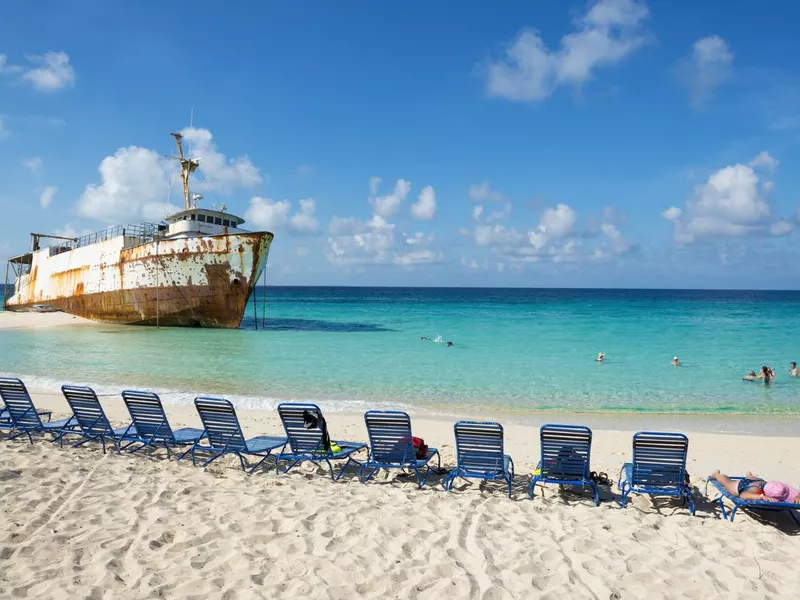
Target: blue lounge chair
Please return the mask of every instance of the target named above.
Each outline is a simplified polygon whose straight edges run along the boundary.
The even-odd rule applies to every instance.
[[[0,408],[0,428],[4,428],[5,424],[6,428],[10,428],[11,420],[11,416],[9,412],[6,408]],[[46,417],[47,422],[51,421],[52,413],[51,411],[42,409],[36,409],[36,410],[40,417]],[[2,406],[2,399],[0,396],[0,406]]]
[[[34,406],[25,385],[20,379],[11,377],[0,377],[0,395],[7,409],[3,412],[7,415],[7,420],[0,423],[0,428],[16,431],[9,439],[14,439],[23,435],[27,436],[31,445],[33,441],[31,433],[38,432],[50,433],[56,436],[53,441],[61,441],[65,433],[71,431],[74,424],[73,418],[50,421],[52,420],[42,421],[41,417],[44,412],[49,417],[49,411],[38,411]]]
[[[244,455],[259,457],[259,461],[249,469],[251,474],[271,455],[272,451],[286,444],[286,438],[278,436],[261,436],[245,439],[234,408],[231,402],[225,399],[202,397],[197,397],[194,402],[204,427],[201,438],[197,439],[189,449],[177,459],[179,460],[190,454],[192,459],[192,464],[196,465],[196,452],[208,453],[212,455],[202,464],[203,468],[225,454],[235,454],[239,458],[242,469],[248,470]],[[203,438],[207,441],[206,445],[201,444]]]
[[[320,408],[316,404],[298,403],[281,403],[277,408],[287,436],[287,442],[275,457],[276,471],[286,473],[301,461],[310,461],[316,463],[325,462],[328,466],[332,480],[337,481],[351,462],[360,463],[351,456],[367,446],[363,443],[327,440],[327,428]],[[347,459],[339,472],[336,476],[331,461]],[[279,461],[289,461],[289,465],[281,471],[279,467]],[[334,443],[338,446],[338,450],[332,449]]]
[[[457,467],[448,474],[445,483],[445,491],[451,491],[454,480],[458,477],[491,480],[502,480],[506,482],[508,487],[508,496],[511,497],[511,491],[514,474],[514,466],[511,457],[504,453],[503,427],[498,423],[491,422],[457,421],[454,427],[456,443]]]
[[[365,412],[365,420],[369,438],[369,455],[366,462],[360,466],[359,479],[364,484],[382,468],[396,468],[414,470],[420,489],[426,483],[430,468],[430,462],[436,456],[438,468],[441,468],[441,460],[437,449],[429,447],[425,458],[418,460],[412,439],[411,422],[408,414],[400,411],[386,411],[373,410]],[[419,473],[424,468],[424,474]]]
[[[594,504],[599,506],[599,493],[596,483],[592,480],[590,472],[590,461],[592,433],[589,427],[569,425],[547,424],[540,428],[541,460],[538,466],[538,474],[534,475],[529,487],[529,497],[533,498],[535,485],[540,482],[545,484],[549,483],[567,485],[579,485],[584,488],[588,485],[593,491]]]
[[[112,441],[119,446],[123,434],[127,431],[126,427],[114,429],[107,418],[96,394],[92,388],[85,386],[62,385],[61,390],[72,410],[79,429],[76,433],[80,433],[82,438],[71,447],[77,447],[89,442],[97,440],[101,441],[104,454],[106,451],[106,440]]]
[[[695,502],[688,480],[686,465],[688,450],[688,438],[684,434],[667,432],[638,432],[633,437],[633,462],[624,464],[617,484],[622,493],[620,504],[623,509],[631,492],[640,494],[676,496],[687,502],[690,514],[695,515]]]
[[[772,502],[760,500],[745,500],[737,496],[731,494],[717,481],[709,477],[706,482],[706,486],[705,495],[708,496],[708,484],[711,483],[716,488],[720,495],[717,499],[719,503],[723,518],[733,522],[736,513],[739,508],[743,508],[755,510],[774,511],[787,511],[795,523],[800,526],[800,520],[796,514],[796,511],[800,510],[800,504],[792,502]],[[732,502],[734,506],[728,514],[724,504],[724,497]],[[745,478],[741,476],[731,477],[732,480],[737,481]]]
[[[129,442],[124,446],[120,445],[119,450],[126,449],[135,444],[140,445],[129,451],[134,452],[151,445],[162,446],[167,450],[168,457],[171,456],[170,449],[180,445],[194,444],[204,436],[204,430],[195,428],[184,428],[173,430],[169,423],[159,396],[155,393],[143,391],[126,390],[122,392],[122,397],[132,418],[132,422],[123,434],[122,439]]]

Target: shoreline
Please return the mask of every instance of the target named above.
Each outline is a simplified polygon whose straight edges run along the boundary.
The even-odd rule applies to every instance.
[[[800,463],[794,461],[799,435],[762,435],[731,432],[712,432],[683,427],[674,428],[653,426],[640,428],[620,420],[601,424],[571,419],[565,414],[562,423],[588,425],[594,433],[593,454],[593,469],[607,471],[614,478],[623,462],[630,459],[633,434],[639,430],[670,430],[683,432],[690,438],[689,470],[696,485],[700,485],[714,469],[719,468],[724,472],[736,471],[738,463],[742,470],[758,471],[777,467],[782,472],[773,474],[774,478],[782,477],[789,481],[800,482]],[[514,458],[520,474],[529,474],[539,461],[539,426],[558,420],[544,420],[535,425],[499,419],[504,428],[507,450]],[[454,462],[453,418],[420,414],[410,411],[414,434],[425,439],[428,444],[442,449],[442,458],[449,457]],[[283,435],[283,429],[276,410],[236,408],[237,414],[246,436]],[[363,412],[325,412],[332,438],[368,442]],[[72,414],[61,392],[29,390],[36,407],[53,411],[53,419],[67,417]],[[202,427],[194,405],[164,403],[164,408],[172,427]],[[130,418],[122,398],[104,396],[99,399],[110,421],[116,426],[129,425]],[[462,415],[462,420],[494,420],[488,415]],[[775,450],[766,456],[762,449],[766,443]],[[762,459],[763,465],[756,464]]]
[[[93,326],[100,325],[100,323],[59,311],[49,312],[21,312],[5,310],[0,310],[0,331],[14,329],[33,329],[74,326]]]
[[[488,407],[480,412],[471,407],[460,412],[444,409],[432,410],[428,408],[381,401],[371,404],[367,401],[357,400],[364,410],[356,410],[351,407],[337,408],[335,400],[311,400],[291,398],[284,399],[274,398],[264,399],[265,406],[254,407],[249,405],[255,399],[251,397],[240,403],[237,395],[211,394],[204,395],[227,398],[233,402],[239,412],[261,416],[274,413],[279,402],[315,402],[329,415],[342,415],[349,418],[363,418],[363,413],[368,409],[403,410],[415,418],[452,424],[458,420],[490,420],[511,425],[537,428],[544,423],[578,424],[605,431],[672,430],[686,432],[763,437],[777,437],[800,438],[800,415],[729,413],[678,413],[639,411],[608,411],[533,410],[525,412],[517,410],[505,410],[501,407]],[[64,412],[68,409],[59,388],[28,387],[31,395],[62,406]],[[191,394],[182,392],[179,401],[170,398],[172,393],[159,393],[164,406],[182,410],[187,407],[193,411]],[[101,400],[114,398],[121,403],[121,387],[118,392],[106,392],[110,386],[89,386],[96,390]]]

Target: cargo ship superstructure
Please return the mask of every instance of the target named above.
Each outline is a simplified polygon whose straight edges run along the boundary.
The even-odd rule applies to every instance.
[[[8,260],[6,282],[12,273],[16,276],[13,292],[4,302],[4,309],[13,311],[56,310],[102,322],[124,324],[237,328],[241,323],[247,302],[266,264],[273,235],[269,232],[252,232],[242,229],[243,219],[227,212],[222,205],[219,210],[196,206],[202,196],[190,193],[190,175],[199,167],[199,160],[184,158],[181,133],[173,133],[177,146],[183,184],[184,210],[168,216],[163,222],[113,227],[94,234],[72,238],[33,233],[31,251]]]

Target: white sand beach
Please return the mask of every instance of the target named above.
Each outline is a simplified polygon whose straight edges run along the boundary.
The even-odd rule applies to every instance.
[[[786,515],[759,517],[739,512],[734,523],[723,521],[715,504],[702,499],[704,479],[715,467],[736,475],[750,469],[763,476],[799,482],[798,438],[743,436],[690,432],[689,468],[699,501],[695,518],[675,500],[635,497],[626,510],[619,509],[617,488],[601,490],[602,505],[594,507],[588,497],[550,487],[530,501],[525,491],[539,454],[536,427],[506,425],[507,450],[515,459],[517,476],[512,500],[506,497],[501,485],[457,482],[451,494],[443,490],[440,477],[434,475],[422,491],[412,481],[383,473],[367,485],[359,483],[354,468],[334,484],[323,470],[307,465],[278,476],[272,466],[251,476],[240,471],[236,458],[225,457],[205,469],[167,459],[164,451],[104,456],[98,444],[63,449],[41,440],[0,442],[0,597],[61,598],[520,598],[795,597],[800,585],[800,571],[795,568],[799,533]],[[630,457],[631,434],[620,417],[616,430],[594,430],[593,470],[606,472],[615,480],[621,463]],[[413,417],[415,434],[441,449],[445,465],[454,464],[452,420]],[[333,438],[367,441],[362,415],[328,413]],[[276,412],[239,411],[247,435],[281,434]],[[192,406],[165,406],[173,426],[200,425]],[[34,393],[36,405],[67,415],[67,404],[57,392]],[[110,418],[122,425],[126,413],[120,397],[103,397]]]
[[[24,312],[0,311],[0,330],[13,329],[33,329],[66,326],[89,325],[97,325],[93,321],[61,312]]]

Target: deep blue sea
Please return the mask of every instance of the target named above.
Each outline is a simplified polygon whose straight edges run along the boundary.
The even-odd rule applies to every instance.
[[[270,287],[259,291],[258,318],[267,317],[256,331],[252,305],[240,330],[219,330],[100,326],[0,331],[0,372],[23,377],[31,387],[53,387],[65,382],[87,383],[108,394],[128,387],[160,390],[167,402],[189,402],[197,394],[226,396],[245,407],[272,407],[279,399],[318,400],[328,409],[361,410],[366,407],[395,407],[442,413],[476,413],[486,409],[524,413],[537,410],[800,414],[800,382],[787,373],[790,361],[800,359],[800,292],[519,289],[486,289]],[[741,381],[742,375],[770,364],[779,375],[771,386]],[[599,365],[594,359],[598,351],[606,352],[606,361]],[[669,366],[674,355],[680,356],[683,367]],[[443,342],[422,341],[422,336]]]

